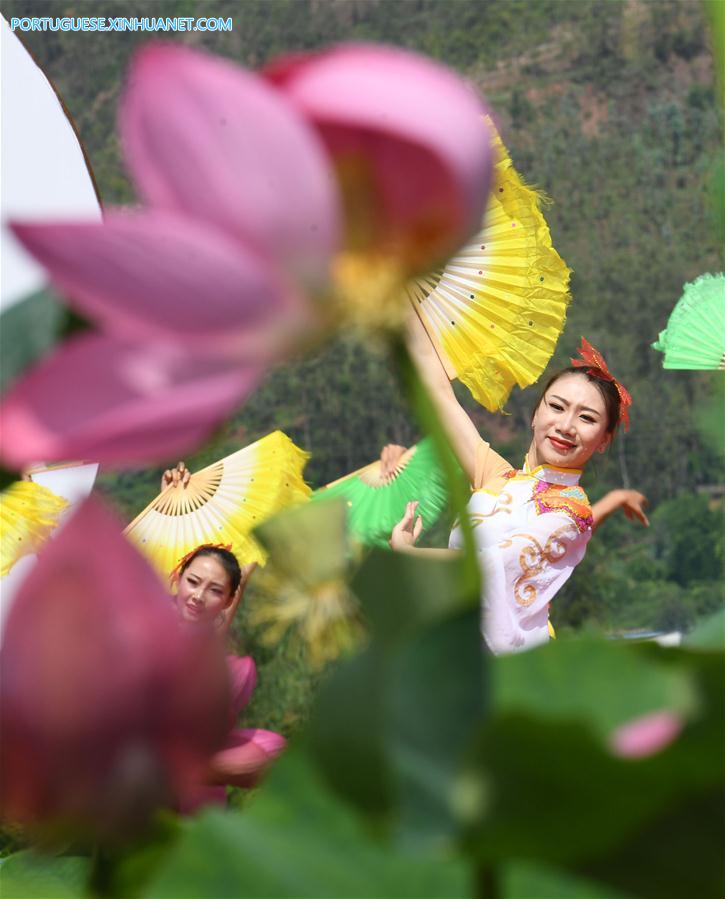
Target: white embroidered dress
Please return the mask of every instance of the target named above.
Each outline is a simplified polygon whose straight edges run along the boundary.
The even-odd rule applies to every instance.
[[[581,471],[544,466],[516,471],[482,441],[481,458],[468,508],[482,574],[482,632],[489,649],[496,654],[518,652],[549,640],[548,605],[583,557],[592,532],[591,510],[585,492],[578,486]],[[461,549],[463,545],[460,527],[454,526],[449,543],[450,548]]]

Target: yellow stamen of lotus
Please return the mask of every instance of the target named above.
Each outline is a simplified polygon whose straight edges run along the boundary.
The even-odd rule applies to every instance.
[[[361,253],[349,251],[337,255],[333,267],[334,300],[339,318],[359,327],[386,330],[397,330],[402,326],[407,312],[406,304],[401,296],[401,287],[407,280],[405,267],[394,257],[377,253]]]
[[[402,289],[412,276],[419,275],[440,262],[441,248],[448,243],[451,212],[447,206],[429,207],[414,220],[410,218],[403,223],[392,220],[391,213],[384,208],[380,187],[368,158],[357,150],[339,154],[335,161],[336,174],[344,209],[345,230],[342,250],[333,262],[333,285],[335,317],[339,320],[366,328],[398,330],[402,326],[407,309]]]
[[[312,664],[318,668],[357,647],[363,634],[359,605],[343,580],[330,580],[306,589],[265,572],[257,586],[261,588],[261,595],[256,598],[249,610],[249,624],[262,630],[261,642],[267,645],[275,645],[290,631],[294,639],[301,642]]]

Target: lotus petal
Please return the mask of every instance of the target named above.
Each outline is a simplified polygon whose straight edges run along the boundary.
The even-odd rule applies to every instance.
[[[179,216],[154,212],[146,213],[112,213],[101,223],[15,224],[14,231],[26,248],[47,268],[55,284],[78,309],[118,336],[144,340],[164,340],[182,344],[197,352],[225,353],[257,358],[274,355],[286,341],[282,334],[303,327],[307,312],[305,297],[282,281],[268,260],[214,228]]]
[[[424,269],[451,254],[479,225],[485,207],[492,167],[491,135],[483,119],[485,109],[473,90],[451,71],[437,63],[401,49],[350,43],[320,53],[283,59],[267,68],[266,74],[316,126],[335,161],[346,205],[349,246],[355,249],[378,245],[389,247],[402,258],[410,269]]]
[[[17,469],[35,460],[60,461],[71,458],[93,459],[101,463],[125,465],[159,463],[195,449],[202,440],[237,407],[256,385],[261,372],[254,366],[230,368],[224,361],[189,355],[172,349],[123,342],[104,335],[88,334],[71,339],[9,389],[0,408],[0,416],[6,437],[0,448],[4,464]]]
[[[666,710],[647,715],[625,724],[616,729],[609,740],[613,752],[620,757],[629,758],[641,758],[656,754],[664,749],[677,738],[683,727],[684,723],[680,715]]]
[[[217,226],[245,243],[252,242],[310,287],[324,284],[338,238],[339,214],[337,189],[323,145],[301,115],[261,78],[229,62],[178,46],[154,45],[139,53],[131,70],[128,87],[121,109],[120,124],[128,165],[146,201],[156,207],[185,213]]]

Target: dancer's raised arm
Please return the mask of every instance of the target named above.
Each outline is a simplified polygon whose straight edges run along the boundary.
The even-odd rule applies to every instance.
[[[408,348],[415,362],[421,378],[428,389],[458,460],[469,480],[473,484],[476,477],[476,457],[482,440],[472,420],[457,399],[450,381],[431,341],[417,315],[413,314],[408,319],[407,336]]]

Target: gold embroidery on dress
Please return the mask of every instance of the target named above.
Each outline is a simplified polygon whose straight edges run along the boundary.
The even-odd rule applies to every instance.
[[[513,545],[513,540],[519,537],[527,539],[530,543],[524,546],[519,555],[519,562],[521,566],[522,572],[514,583],[514,596],[518,604],[526,607],[532,604],[537,598],[537,589],[533,583],[527,583],[544,569],[546,565],[560,560],[567,553],[567,539],[571,540],[579,535],[574,524],[567,524],[552,533],[544,546],[532,535],[523,533],[507,538],[498,544],[500,549],[504,549]]]
[[[502,512],[511,514],[511,507],[513,500],[512,495],[504,490],[499,496],[492,511],[488,513],[473,513],[468,515],[471,523],[472,528],[475,528],[483,523],[485,519],[492,517]]]

